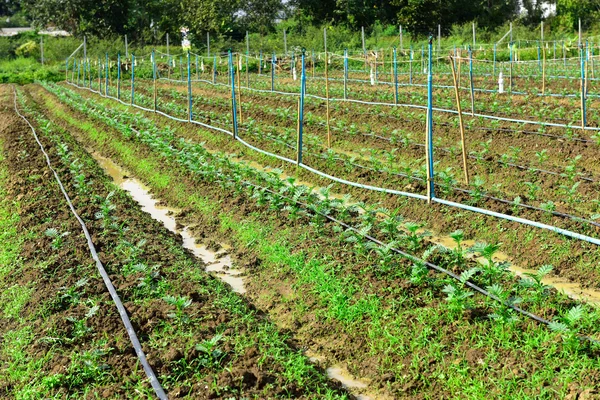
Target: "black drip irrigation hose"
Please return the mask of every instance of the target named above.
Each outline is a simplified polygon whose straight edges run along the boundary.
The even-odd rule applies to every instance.
[[[411,261],[416,263],[420,263],[429,268],[446,275],[460,282],[466,286],[493,300],[498,302],[514,311],[535,321],[549,326],[551,321],[522,309],[499,298],[488,291],[473,283],[467,280],[465,281],[461,280],[460,276],[442,267],[407,253],[392,246],[390,250]],[[272,190],[256,184],[243,180],[237,181],[232,178],[222,177],[222,180],[234,183],[240,183],[272,194],[296,204],[337,224],[356,233],[370,241],[378,245],[387,247],[385,243],[329,215],[317,210],[312,206],[299,200],[290,198]],[[600,341],[585,335],[576,335],[579,339],[588,341],[594,344],[600,344]]]
[[[117,308],[135,351],[138,359],[142,365],[144,370],[157,397],[162,400],[168,398],[159,382],[152,368],[149,364],[144,353],[138,338],[118,294],[107,273],[96,251],[96,249],[86,225],[75,209],[55,169],[52,167],[50,159],[38,137],[32,124],[19,111],[17,105],[17,92],[13,85],[14,103],[14,107],[16,112],[29,126],[38,145],[46,160],[48,167],[52,172],[61,191],[72,213],[79,223],[86,238],[88,247],[91,255],[96,264],[98,270]]]
[[[461,280],[460,276],[440,266],[419,258],[394,247],[391,247],[390,250],[403,257],[415,263],[421,264],[431,269],[446,275],[462,283],[466,286],[491,299],[496,301],[518,313],[519,313],[535,321],[549,326],[551,321],[516,306],[508,303],[479,286],[467,280],[465,281]],[[283,195],[270,189],[252,183],[247,181],[241,181],[241,183],[272,194],[303,207],[307,210],[323,217],[349,230],[382,247],[388,247],[383,241],[371,236],[352,226],[329,215],[314,209],[314,207],[306,203]],[[600,344],[600,341],[588,336],[582,335],[577,335],[580,339],[589,341],[595,344]],[[236,182],[232,179],[226,179],[231,182]]]

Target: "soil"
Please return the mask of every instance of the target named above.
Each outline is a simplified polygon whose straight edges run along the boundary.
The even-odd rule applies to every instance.
[[[186,341],[169,333],[173,308],[160,298],[142,297],[136,292],[142,273],[126,274],[121,273],[127,262],[120,236],[113,232],[106,234],[95,214],[98,210],[97,198],[105,198],[114,188],[109,179],[73,137],[52,126],[53,136],[42,134],[43,130],[34,122],[40,138],[72,199],[76,209],[87,225],[99,255],[126,308],[150,363],[171,398],[228,398],[235,394],[251,397],[310,397],[312,393],[328,388],[341,395],[345,392],[327,379],[324,371],[315,370],[304,386],[291,383],[285,378],[282,366],[273,360],[264,358],[253,327],[241,324],[238,317],[220,303],[221,299],[214,288],[222,285],[208,274],[197,272],[194,280],[172,267],[184,265],[202,272],[204,265],[181,248],[181,237],[173,235],[159,223],[141,211],[135,202],[123,192],[117,190],[111,200],[115,206],[114,215],[127,229],[125,239],[131,243],[145,242],[142,251],[145,265],[156,266],[157,278],[167,283],[171,294],[188,297],[192,302],[185,312],[193,317],[186,327]],[[62,349],[42,367],[45,375],[64,374],[74,365],[69,355],[94,349],[99,338],[105,338],[104,346],[108,351],[102,362],[111,370],[111,378],[71,386],[61,385],[55,389],[56,396],[77,395],[87,391],[89,395],[116,398],[136,397],[131,388],[139,380],[145,381],[116,309],[91,259],[81,228],[69,210],[27,125],[16,115],[12,106],[12,90],[7,86],[1,86],[2,100],[0,112],[0,134],[4,142],[6,165],[9,170],[9,197],[21,200],[19,231],[36,233],[36,241],[25,241],[21,255],[26,266],[22,274],[12,277],[8,285],[35,283],[35,292],[25,307],[23,318],[31,319],[36,339],[28,351],[31,357],[42,357],[54,345]],[[244,337],[256,343],[241,354],[234,347],[234,340],[227,340],[219,347],[225,355],[223,367],[201,370],[200,376],[193,370],[180,371],[179,364],[196,365],[202,354],[192,346],[214,337],[218,332],[232,338]],[[57,154],[55,141],[66,144],[75,157],[83,161],[86,175],[92,179],[89,195],[82,195],[77,189],[68,168]],[[82,318],[88,310],[87,299],[95,301],[100,309],[87,323],[91,333],[72,342],[53,344],[39,338],[60,336],[73,337],[74,331],[67,318]],[[59,296],[67,288],[74,287],[83,275],[87,280],[81,301],[76,305],[65,304]],[[58,228],[60,232],[70,231],[59,251],[52,248],[52,240],[43,233],[49,228]],[[240,297],[241,311],[254,316],[253,306]],[[0,386],[1,397],[10,397],[11,387]],[[291,353],[299,351],[290,342],[282,351]],[[10,321],[1,328],[2,333],[15,328]],[[170,341],[161,348],[147,346],[166,340]],[[257,317],[257,327],[269,323],[262,317]],[[31,103],[30,89],[25,89],[27,101]]]
[[[420,334],[431,335],[431,330],[442,337],[441,344],[445,349],[452,349],[459,334],[466,339],[459,353],[445,353],[442,363],[422,349],[404,357],[394,354],[388,364],[382,364],[381,353],[362,351],[370,343],[366,331],[323,317],[323,306],[319,303],[318,292],[300,282],[300,277],[263,263],[263,255],[233,239],[229,239],[232,250],[232,258],[249,270],[249,297],[257,309],[267,314],[292,333],[296,344],[324,354],[327,359],[348,364],[350,372],[359,377],[371,378],[377,388],[389,390],[396,398],[444,398],[449,396],[434,375],[436,369],[453,363],[477,366],[480,354],[472,353],[469,340],[488,325],[485,318],[488,312],[484,303],[465,315],[466,325],[448,318],[432,328],[426,318],[420,320],[410,319],[411,313],[403,323],[416,337]],[[308,254],[329,260],[340,276],[360,279],[361,297],[375,296],[394,311],[396,299],[401,295],[409,303],[402,310],[412,309],[424,313],[439,313],[443,300],[439,290],[426,291],[408,281],[402,272],[410,268],[408,261],[400,260],[387,272],[379,270],[371,260],[357,257],[350,245],[339,240],[339,236],[310,226],[307,220],[289,221],[284,215],[260,207],[244,195],[234,196],[188,173],[182,173],[175,165],[165,165],[164,169],[169,171],[186,188],[183,192],[190,196],[195,194],[209,197],[219,205],[219,211],[240,220],[251,218],[276,224],[277,229],[272,233],[274,242],[281,229],[293,232],[287,236],[286,247],[293,249],[293,254]],[[530,370],[541,368],[545,361],[541,351],[532,357],[514,349],[500,349],[497,364],[505,367],[486,370],[487,380],[502,379],[505,369],[515,367],[515,376],[521,376],[517,367],[525,357],[532,363]],[[200,214],[191,210],[183,210],[205,238],[220,242],[225,238],[232,238],[232,233],[219,229],[219,221],[213,216]],[[443,217],[449,212],[442,207],[435,206],[423,211],[422,204],[409,204],[407,200],[403,211],[416,216],[415,220],[431,219],[431,212],[447,230],[454,221],[447,222]],[[177,135],[188,138],[199,137],[196,128],[181,124],[177,126]],[[177,197],[166,187],[157,195],[173,206],[179,206]],[[402,380],[399,373],[379,374],[397,365],[409,378]],[[146,146],[139,146],[139,158],[151,157],[154,152]],[[526,334],[535,328],[533,323],[523,322],[517,331]],[[578,389],[581,393],[586,385],[593,385],[599,377],[587,377]],[[94,144],[85,132],[73,132],[78,138],[90,145]],[[376,197],[366,192],[356,192],[370,202]],[[165,125],[173,123],[156,115],[157,124]],[[559,346],[561,338],[552,338],[549,346]],[[110,152],[110,145],[96,145],[105,153]],[[296,301],[307,310],[297,314]],[[358,327],[368,326],[370,322],[366,316]],[[438,290],[441,283],[433,273],[434,285]],[[92,120],[87,117],[69,110],[83,120]],[[243,378],[252,383],[254,377],[247,375]],[[549,318],[554,317],[549,309],[544,315]],[[492,347],[486,346],[482,353],[492,351]],[[390,205],[399,200],[389,198]],[[573,304],[566,300],[564,308]],[[415,364],[412,359],[416,356],[419,361]],[[512,229],[523,229],[515,224]],[[470,233],[478,232],[475,226]],[[411,370],[401,368],[411,365]],[[114,132],[115,137],[120,137],[120,133]]]

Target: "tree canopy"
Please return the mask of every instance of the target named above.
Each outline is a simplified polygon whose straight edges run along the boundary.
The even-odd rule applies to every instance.
[[[453,25],[473,21],[481,27],[493,29],[509,21],[519,19],[526,25],[535,26],[545,17],[548,7],[555,9],[554,24],[567,30],[575,28],[580,17],[585,27],[600,19],[600,2],[596,0],[349,0],[129,0],[6,0],[0,3],[0,15],[11,15],[17,12],[24,14],[37,26],[53,25],[79,35],[87,34],[102,37],[127,34],[133,39],[148,43],[162,39],[165,33],[177,34],[181,26],[186,26],[199,35],[208,32],[240,40],[247,31],[265,34],[275,30],[278,22],[287,18],[293,18],[303,25],[321,25],[326,24],[343,25],[356,31],[363,25],[369,32],[376,24],[387,25],[403,25],[407,33],[418,35],[436,33],[438,24],[442,26],[443,33],[450,31]]]

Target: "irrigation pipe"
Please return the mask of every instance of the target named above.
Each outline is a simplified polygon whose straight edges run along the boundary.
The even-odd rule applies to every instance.
[[[419,258],[394,247],[391,247],[390,250],[403,257],[413,262],[421,264],[428,268],[448,276],[464,284],[464,285],[528,318],[547,326],[550,325],[551,321],[506,302],[479,286],[469,281],[462,281],[460,276],[440,266]],[[290,198],[272,190],[247,181],[240,181],[240,183],[268,192],[301,206],[310,211],[362,236],[368,240],[380,246],[387,246],[384,242],[379,240],[372,236],[368,235],[354,227],[329,215],[316,210],[310,205],[299,200]],[[577,335],[580,339],[589,341],[596,344],[600,342],[591,337],[583,335]],[[295,161],[281,157],[278,158],[295,164]],[[233,178],[224,177],[231,182],[237,182]],[[257,150],[265,154],[269,154],[268,152],[255,148]],[[434,202],[440,200],[434,198]],[[420,197],[426,199],[425,195]],[[241,138],[240,142],[245,143]],[[317,173],[319,171],[313,170]]]
[[[600,227],[600,223],[570,214],[546,210],[542,208],[520,203],[516,204],[512,201],[485,194],[481,197],[505,204],[516,206],[525,209],[533,210],[538,212],[549,213],[555,216]],[[352,162],[341,157],[334,157],[331,159],[338,161],[366,170],[374,172],[386,172],[392,175],[406,178],[411,180],[423,182],[425,179],[415,176],[388,170],[380,170]],[[289,163],[294,162],[290,159],[273,153],[266,152],[259,148],[251,145],[238,137],[235,137],[246,146],[254,150],[276,158]],[[284,141],[271,138],[267,138],[278,144],[282,145],[291,149],[295,149],[295,147]],[[208,125],[193,120],[190,121],[225,133],[231,135],[229,131]],[[449,187],[455,191],[465,193],[471,195],[473,191],[453,186]],[[308,152],[306,154],[310,155],[322,160],[328,160],[328,157],[316,153]],[[509,165],[522,169],[529,169],[526,167],[520,166],[515,164],[507,163]],[[558,175],[558,173],[550,171],[531,169],[531,170],[551,173]],[[245,127],[241,129],[254,136],[257,136]],[[354,182],[349,181],[339,182],[352,186]],[[445,186],[435,182],[434,185],[440,188],[444,188]],[[150,112],[152,111],[139,105],[139,108]],[[184,122],[190,122],[183,119],[176,118],[177,121]],[[163,112],[159,112],[162,116],[171,117]],[[400,194],[407,195],[405,191],[392,194]],[[327,176],[333,180],[337,180],[338,178],[331,176]],[[479,158],[471,156],[473,159],[481,160]],[[136,133],[140,133],[136,129],[132,128]],[[439,149],[448,152],[450,152],[446,149]],[[416,145],[424,147],[424,145],[416,144]],[[496,162],[502,163],[500,160]],[[389,139],[381,137],[383,139]]]
[[[490,115],[486,114],[474,113],[472,117],[478,117],[488,119],[527,124],[535,125],[548,126],[577,129],[581,130],[581,126],[566,124],[528,120],[515,119]],[[365,100],[332,98],[328,101],[348,102],[369,105],[377,105],[393,107],[398,107],[422,109],[427,110],[427,105],[422,105],[399,103],[397,104],[385,102],[363,101]],[[255,92],[274,93],[292,96],[299,96],[299,93],[277,91],[273,92],[269,90],[256,89],[252,88],[244,88]],[[456,110],[433,107],[432,111],[454,114],[459,114]],[[315,98],[324,101],[328,100],[326,98],[318,95],[308,94],[307,92],[306,97]],[[593,131],[600,131],[600,128],[587,126],[582,130]],[[208,82],[211,85],[221,86],[224,84]]]
[[[462,281],[460,276],[440,266],[419,258],[394,247],[391,247],[390,250],[403,257],[415,263],[422,264],[431,269],[448,276],[460,282],[483,295],[496,301],[518,313],[547,326],[552,322],[549,320],[506,302],[479,286],[469,281]],[[329,215],[314,209],[314,207],[301,201],[282,195],[282,194],[256,184],[246,181],[240,182],[257,189],[265,191],[296,204],[339,225],[360,235],[370,241],[382,247],[387,247],[387,244],[370,235],[366,234],[360,230],[352,226]],[[578,335],[579,339],[587,340],[596,344],[600,343],[599,341],[591,337],[583,335]],[[227,180],[233,181],[232,178]]]
[[[118,310],[120,316],[126,329],[137,356],[156,394],[159,399],[167,399],[167,396],[160,384],[152,368],[149,364],[144,353],[138,338],[118,294],[107,273],[97,253],[96,249],[89,232],[84,222],[75,209],[68,194],[65,189],[55,169],[52,167],[50,159],[38,137],[32,124],[19,111],[17,105],[17,95],[15,87],[13,85],[14,103],[14,107],[16,112],[29,126],[38,145],[46,160],[47,165],[52,172],[63,195],[72,213],[78,221],[86,238],[88,247],[92,257],[96,264],[98,270]]]
[[[495,160],[498,164],[514,167],[518,169],[532,171],[557,176],[564,176],[564,173],[521,165],[500,160]],[[506,129],[497,129],[495,130],[503,131],[520,132],[545,136],[552,138],[563,138],[567,139],[567,137],[538,133],[539,132],[522,131]],[[228,134],[230,132],[219,128],[205,124],[195,120],[190,121],[210,129],[218,130]],[[371,135],[360,133],[362,136],[375,137],[382,140],[390,141],[392,139],[376,135]],[[579,176],[578,178],[583,181],[590,182],[595,182],[598,180],[585,176]],[[469,158],[480,161],[484,159],[473,155],[468,155]],[[437,149],[446,153],[452,153],[448,148],[439,148]],[[572,140],[577,140],[583,142],[593,142],[590,140],[575,138]],[[490,128],[480,128],[476,127],[471,129],[486,130],[490,130]],[[316,122],[315,125],[321,126],[325,126],[325,124],[321,122]],[[344,130],[335,127],[332,129],[344,132]],[[423,147],[424,145],[417,143],[411,143],[415,145]],[[157,113],[167,116],[164,112],[157,111]],[[149,111],[153,111],[146,108],[140,106],[140,108]],[[185,122],[185,120],[173,117],[182,122]],[[451,126],[447,123],[443,123],[444,126]],[[572,218],[577,219],[579,218],[572,216]],[[397,120],[402,120],[398,118],[393,118]]]
[[[466,210],[534,227],[547,230],[569,237],[600,246],[600,240],[592,237],[564,229],[522,218],[511,216],[504,214],[477,207],[470,206],[442,199],[436,197],[432,197],[431,201],[450,206]],[[317,175],[345,185],[356,187],[362,189],[381,192],[390,194],[394,194],[417,199],[425,200],[428,198],[422,195],[377,187],[375,186],[365,185],[332,176],[301,163],[298,164],[292,160],[258,148],[251,145],[239,138],[235,138],[246,146],[263,154],[298,166],[312,172]],[[189,121],[173,117],[165,113],[160,113],[170,119],[182,122],[187,122]],[[79,88],[77,85],[67,82],[71,85]],[[124,105],[131,105],[126,103],[123,102]],[[229,135],[234,135],[230,131]],[[139,108],[141,107],[134,105]],[[107,96],[113,98],[112,96]],[[221,130],[221,128],[216,129]]]

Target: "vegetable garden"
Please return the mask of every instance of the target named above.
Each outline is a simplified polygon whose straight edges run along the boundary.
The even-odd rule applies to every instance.
[[[4,314],[8,322],[3,345],[0,395],[22,397],[299,398],[573,398],[597,395],[600,282],[598,266],[600,165],[595,158],[600,141],[593,44],[573,49],[553,42],[530,47],[438,49],[431,43],[422,49],[389,49],[355,54],[296,50],[287,54],[222,54],[209,57],[192,53],[108,55],[92,61],[79,48],[65,63],[65,82],[2,88],[0,203],[4,237],[14,247],[1,250]],[[172,211],[173,228],[154,220],[123,182],[134,181],[146,186],[153,199]],[[245,293],[236,293],[210,269],[210,263],[228,255],[244,281]],[[187,238],[215,251],[210,262],[185,249]],[[105,158],[121,167],[114,180],[97,163]],[[522,62],[520,52],[537,51],[537,59]]]

